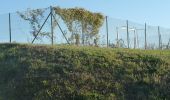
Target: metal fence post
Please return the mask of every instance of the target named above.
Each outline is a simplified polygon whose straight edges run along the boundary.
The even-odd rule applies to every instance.
[[[109,43],[108,36],[108,16],[106,16],[106,27],[107,39],[107,47],[109,47]]]
[[[160,27],[158,25],[158,30],[159,42],[159,49],[162,49],[162,42],[161,38]]]
[[[117,26],[116,28],[117,40],[117,46],[119,49],[119,31]]]
[[[147,35],[146,30],[146,22],[145,24],[145,51],[147,48],[147,44],[146,33]]]
[[[83,28],[81,29],[82,35],[82,45],[84,46],[85,41],[84,38],[84,34],[85,36],[84,32],[83,23],[84,23],[83,21],[81,27]]]
[[[11,14],[9,12],[9,42],[11,43],[12,38],[11,33]]]
[[[139,41],[138,34],[138,30],[136,28],[136,43],[138,49],[139,47]]]
[[[136,27],[134,30],[134,49],[136,49]]]
[[[54,42],[54,38],[53,25],[53,10],[52,6],[50,6],[51,16],[51,32],[52,38],[51,36],[52,42],[51,40],[53,46]]]
[[[127,26],[126,24],[127,30],[127,45],[129,49],[129,24],[128,19],[126,22]]]
[[[169,49],[170,42],[170,38],[169,40],[166,48]]]

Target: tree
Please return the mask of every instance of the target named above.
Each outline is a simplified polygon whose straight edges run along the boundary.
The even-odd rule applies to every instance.
[[[104,21],[104,16],[102,14],[98,13],[93,13],[82,8],[74,8],[62,9],[58,7],[54,7],[55,13],[61,17],[61,18],[67,26],[69,31],[72,33],[69,40],[77,45],[79,45],[79,44],[81,40],[82,44],[90,44],[92,41],[94,44],[94,40],[97,41],[98,37],[99,28],[101,27]],[[96,42],[95,44],[97,44]]]
[[[31,29],[31,31],[30,32],[34,39],[35,38],[35,36],[37,40],[41,40],[42,42],[42,37],[46,37],[52,39],[52,37],[51,32],[43,31],[41,31],[37,37],[36,37],[37,33],[41,27],[41,19],[45,18],[44,17],[44,15],[43,15],[46,9],[37,9],[35,10],[27,9],[27,11],[23,12],[17,12],[20,17],[24,20],[29,22]],[[56,26],[55,22],[54,22],[52,27],[54,28]]]

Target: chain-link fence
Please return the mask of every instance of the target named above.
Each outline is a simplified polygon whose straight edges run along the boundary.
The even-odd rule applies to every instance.
[[[52,14],[54,13],[53,9],[50,7],[48,8],[40,9],[36,10],[32,10],[28,9],[27,11],[18,12],[6,14],[1,14],[0,17],[0,42],[3,43],[13,42],[20,43],[25,43],[46,44],[74,44],[72,40],[72,42],[70,42],[71,34],[73,33],[69,32],[67,25],[64,22],[60,17],[60,16],[56,14]],[[127,20],[123,20],[107,17],[105,17],[103,25],[100,28],[100,30],[98,34],[98,46],[103,47],[124,48],[145,49],[169,49],[170,47],[170,29],[167,29],[162,27],[156,26],[152,26],[145,24],[140,24],[132,22]],[[94,45],[96,41],[95,42],[95,38],[94,41],[92,39],[91,43],[86,43],[86,45]],[[81,41],[79,45],[84,45]],[[83,31],[79,33],[83,34]]]

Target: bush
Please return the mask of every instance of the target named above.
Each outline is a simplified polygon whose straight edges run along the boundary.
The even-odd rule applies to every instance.
[[[0,99],[5,100],[65,100],[69,99],[78,100],[108,100],[136,100],[140,99],[147,100],[161,100],[170,99],[170,87],[170,70],[168,62],[167,57],[161,56],[156,56],[155,53],[151,54],[147,53],[141,53],[141,51],[110,49],[103,48],[85,47],[63,46],[56,46],[54,47],[48,46],[28,45],[12,44],[0,44],[0,91]]]

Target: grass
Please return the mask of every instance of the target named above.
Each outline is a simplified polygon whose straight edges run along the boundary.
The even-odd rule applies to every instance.
[[[64,45],[56,46],[42,45],[20,44],[0,44],[0,91],[0,100],[56,100],[70,99],[75,100],[118,100],[137,100],[142,98],[144,100],[166,100],[170,99],[170,87],[170,51],[166,50],[144,50],[122,49],[105,48],[89,47],[81,47]]]

